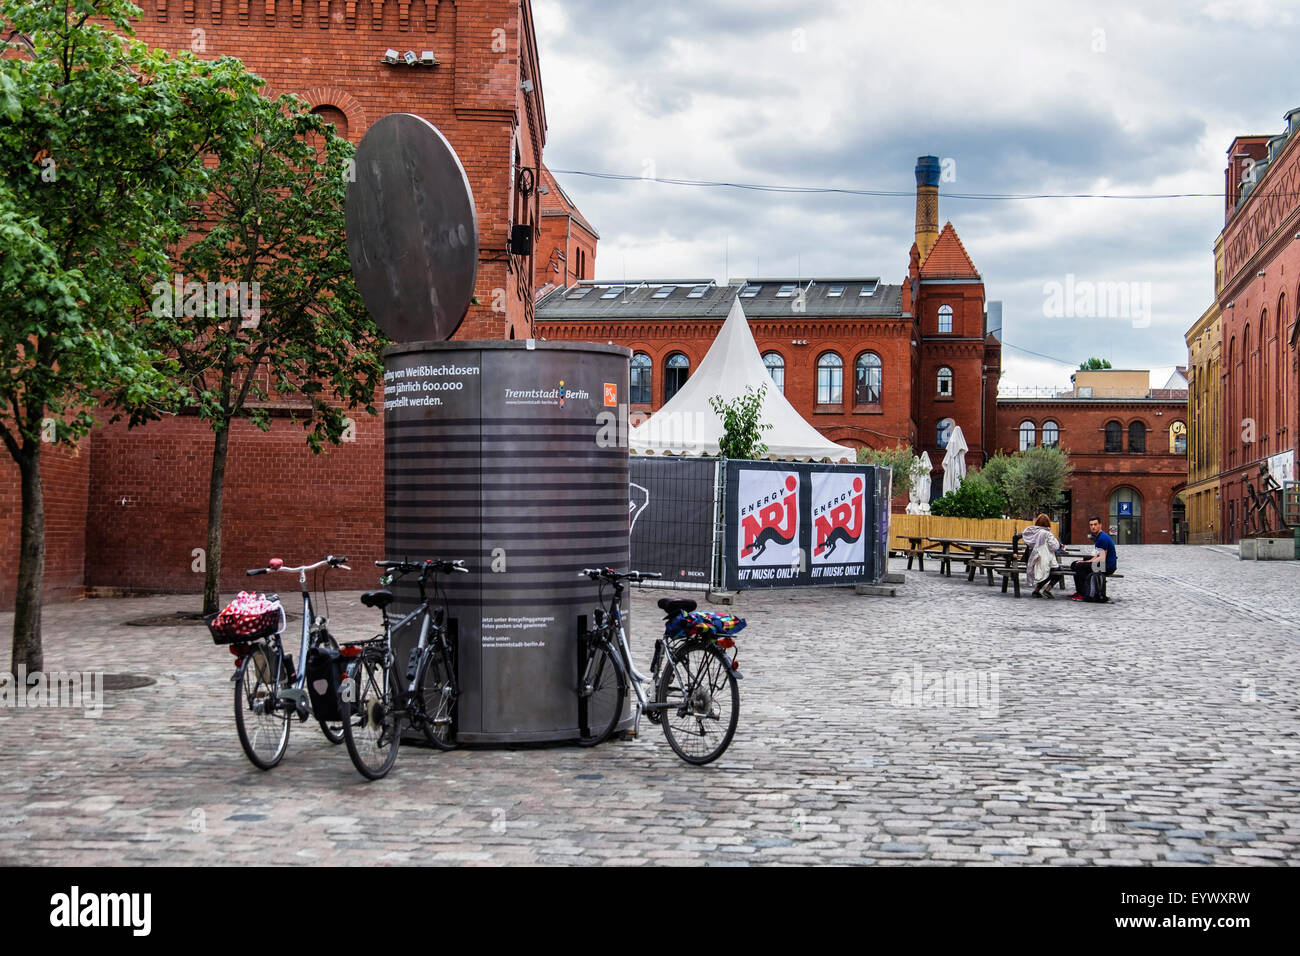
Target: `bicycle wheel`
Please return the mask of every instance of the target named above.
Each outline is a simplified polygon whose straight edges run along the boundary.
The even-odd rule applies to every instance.
[[[454,723],[455,707],[457,696],[451,670],[455,663],[450,658],[450,649],[436,643],[427,650],[417,681],[416,701],[422,708],[421,729],[430,745],[441,750],[451,750],[457,746]]]
[[[342,721],[326,721],[318,716],[317,719],[321,729],[327,740],[332,744],[337,745],[344,743],[344,730]],[[315,642],[315,646],[338,650],[338,645],[336,641],[328,631],[322,631]]]
[[[367,779],[374,780],[384,777],[394,765],[400,745],[399,715],[393,705],[391,667],[383,660],[363,655],[347,668],[354,687],[341,703],[346,746],[355,768]]]
[[[606,643],[597,643],[590,648],[583,673],[580,677],[579,696],[579,730],[578,743],[583,746],[593,746],[602,742],[610,736],[622,715],[627,692],[627,684],[622,665]]]
[[[261,770],[269,770],[282,760],[286,752],[291,723],[289,711],[271,709],[275,700],[273,695],[275,682],[272,677],[276,656],[264,643],[254,646],[242,661],[234,687],[235,720],[241,745],[249,760]],[[278,683],[282,690],[291,687],[291,678],[281,670]]]
[[[731,741],[738,723],[739,701],[738,681],[724,652],[710,643],[696,642],[684,646],[671,656],[676,668],[665,662],[658,689],[657,702],[671,705],[662,709],[660,722],[670,746],[683,760],[693,764],[706,764],[721,756]]]

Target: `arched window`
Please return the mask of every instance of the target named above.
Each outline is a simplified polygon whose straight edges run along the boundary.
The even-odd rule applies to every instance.
[[[839,355],[833,352],[826,352],[818,359],[817,368],[817,404],[842,404],[842,390],[843,362]]]
[[[1145,453],[1146,449],[1146,427],[1144,423],[1139,421],[1135,421],[1130,424],[1128,429],[1129,443],[1129,453]]]
[[[856,360],[855,401],[857,405],[867,405],[880,404],[882,392],[882,363],[880,358],[875,352],[865,352]]]
[[[1187,426],[1185,422],[1181,421],[1176,421],[1171,424],[1169,431],[1169,453],[1177,455],[1186,455],[1187,447]]]
[[[643,352],[636,352],[633,357],[630,364],[630,393],[629,400],[630,404],[652,404],[652,378],[653,370],[651,357]]]
[[[1275,423],[1279,427],[1284,425],[1286,416],[1288,384],[1290,377],[1288,373],[1288,342],[1286,336],[1285,307],[1285,294],[1281,294],[1277,303],[1276,322],[1277,346],[1274,352],[1278,375],[1275,390]]]
[[[332,105],[321,105],[313,108],[310,112],[318,116],[326,123],[333,125],[335,134],[342,138],[346,139],[348,135],[348,123],[346,115],[341,109]]]
[[[784,383],[785,365],[783,357],[777,352],[764,353],[763,360],[769,375],[780,393],[784,394]]]
[[[1036,443],[1036,426],[1034,422],[1029,420],[1021,421],[1019,428],[1019,450],[1023,451],[1034,447]]]
[[[1044,422],[1042,429],[1042,438],[1041,443],[1043,447],[1049,447],[1054,448],[1059,447],[1059,428],[1057,423],[1053,420],[1049,420]]]
[[[1105,441],[1104,450],[1107,452],[1118,452],[1122,451],[1122,425],[1117,421],[1113,421],[1106,422],[1105,429]]]
[[[936,443],[941,448],[946,448],[950,435],[954,428],[955,424],[954,420],[950,418],[941,419],[937,424],[936,433]]]
[[[948,367],[941,367],[938,372],[937,379],[937,395],[945,397],[952,397],[953,393],[953,375],[952,370]]]
[[[943,333],[951,333],[953,330],[953,310],[950,305],[944,304],[940,306],[938,313],[938,332]]]
[[[1133,545],[1141,543],[1141,530],[1142,496],[1130,487],[1120,487],[1113,492],[1109,500],[1109,526],[1113,531],[1115,543],[1119,545]]]
[[[689,359],[681,353],[673,353],[667,360],[665,364],[665,394],[664,399],[665,403],[672,399],[689,377],[690,365]]]

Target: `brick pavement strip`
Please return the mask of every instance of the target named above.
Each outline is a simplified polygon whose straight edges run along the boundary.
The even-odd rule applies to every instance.
[[[196,606],[197,597],[169,596],[56,604],[44,609],[46,669],[142,673],[158,679],[153,687],[107,693],[97,720],[70,709],[0,709],[0,864],[294,863],[660,865],[1296,865],[1300,860],[1300,640],[1300,564],[1241,561],[1219,549],[1150,546],[1121,551],[1125,575],[1108,606],[1017,600],[979,582],[911,571],[894,599],[853,595],[851,589],[743,593],[734,609],[750,622],[740,641],[744,674],[740,726],[731,749],[717,765],[696,769],[676,760],[657,728],[644,721],[640,737],[596,747],[477,748],[441,754],[407,746],[389,778],[368,785],[311,724],[295,725],[285,761],[269,774],[256,771],[242,755],[233,726],[229,655],[199,627],[124,628],[128,619]],[[345,593],[330,603],[335,633],[373,631],[375,615]],[[634,594],[635,620],[651,624],[657,591]],[[0,614],[0,653],[7,662],[12,614]],[[632,635],[638,659],[648,656],[647,632]]]

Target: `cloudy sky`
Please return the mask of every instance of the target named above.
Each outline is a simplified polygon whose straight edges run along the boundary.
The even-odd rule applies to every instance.
[[[1081,359],[1097,354],[1119,367],[1152,368],[1161,385],[1171,366],[1187,362],[1183,334],[1212,301],[1213,242],[1223,225],[1223,171],[1233,135],[1282,132],[1286,110],[1300,105],[1300,80],[1292,80],[1300,3],[1233,0],[1171,3],[839,2],[533,0],[549,126],[546,161],[551,169],[627,175],[635,182],[556,174],[601,235],[596,264],[597,279],[877,275],[890,284],[902,281],[913,236],[916,156],[936,154],[951,176],[940,188],[940,223],[950,218],[985,281],[987,299],[1004,301],[1004,385],[1061,385]],[[1125,283],[1131,301],[1097,305],[1091,318],[1061,316],[1067,283],[1082,297],[1086,284]],[[903,192],[904,196],[814,195],[666,184],[652,178]],[[1211,198],[964,200],[956,195],[1213,193]]]

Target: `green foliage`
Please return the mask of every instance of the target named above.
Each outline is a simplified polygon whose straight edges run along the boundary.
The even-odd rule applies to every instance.
[[[1003,479],[1003,485],[1008,503],[1009,513],[1032,520],[1039,513],[1052,513],[1059,509],[1063,501],[1064,486],[1072,470],[1067,455],[1057,448],[1038,446],[1019,453],[1012,459],[1013,464]]]
[[[967,473],[956,491],[946,493],[931,504],[931,513],[942,516],[979,519],[1000,517],[1006,512],[1007,502],[1001,491],[985,478],[982,472]]]
[[[217,143],[211,195],[202,220],[192,224],[195,241],[177,250],[175,272],[156,276],[140,323],[149,341],[178,363],[185,392],[167,411],[194,411],[218,432],[243,416],[265,431],[269,426],[268,401],[298,400],[295,415],[308,430],[307,442],[318,453],[325,441],[338,442],[345,428],[345,409],[360,406],[373,415],[372,397],[382,380],[382,335],[364,307],[354,283],[345,244],[344,199],[354,148],[294,96],[271,100],[259,97],[249,103],[242,135]],[[133,422],[155,417],[162,408],[136,405],[130,408]]]
[[[900,445],[891,449],[878,449],[864,448],[858,450],[857,459],[858,463],[867,463],[891,469],[892,474],[892,492],[894,496],[907,496],[911,490],[914,476],[912,471],[916,457],[911,445]]]
[[[759,422],[765,385],[756,390],[747,385],[744,395],[737,396],[729,401],[725,401],[718,395],[711,396],[709,400],[711,406],[722,421],[723,435],[720,441],[720,453],[723,457],[742,460],[760,458],[768,452],[768,446],[761,441],[763,431],[772,429],[772,425]]]
[[[1112,365],[1108,360],[1100,359],[1095,357],[1091,357],[1079,365],[1079,370],[1098,370],[1111,369]]]
[[[167,247],[184,235],[190,207],[207,193],[204,153],[235,124],[249,97],[258,98],[256,85],[236,59],[202,62],[187,54],[175,58],[112,32],[109,23],[125,32],[139,9],[121,0],[69,0],[56,4],[34,0],[0,0],[0,19],[13,27],[0,58],[0,168],[5,171],[0,211],[8,239],[0,247],[0,271],[7,277],[0,312],[0,434],[11,454],[37,453],[42,419],[56,419],[55,441],[72,443],[94,424],[88,406],[97,392],[114,387],[139,402],[156,400],[171,390],[162,365],[132,320],[146,279],[167,270]]]
[[[1015,455],[1007,456],[999,451],[984,464],[981,473],[994,487],[1006,494],[1008,474],[1016,467],[1017,459]]]

